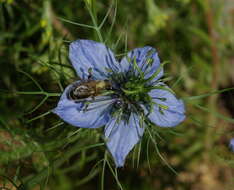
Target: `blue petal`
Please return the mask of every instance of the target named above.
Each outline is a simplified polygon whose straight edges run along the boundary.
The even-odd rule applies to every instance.
[[[160,64],[160,60],[156,51],[157,50],[149,46],[146,46],[142,48],[137,48],[129,52],[126,57],[123,58],[120,63],[122,70],[122,72],[126,72],[128,71],[132,68],[133,64],[131,63],[129,63],[128,58],[133,61],[135,58],[139,67],[145,74],[145,78],[148,78],[159,69]],[[163,75],[163,69],[161,69],[161,70],[158,75],[157,75],[153,81],[155,81],[162,77]],[[151,65],[147,64],[150,59],[152,60],[152,61]]]
[[[107,47],[104,44],[89,40],[76,40],[70,44],[69,53],[69,57],[79,77],[86,80],[89,75],[89,71],[90,67],[92,69],[92,73],[93,79],[98,79],[102,80],[107,78],[109,72],[111,71],[118,72],[118,68],[119,62],[118,64],[111,50]]]
[[[177,125],[182,122],[185,118],[185,111],[184,104],[182,100],[178,99],[170,92],[166,90],[162,90],[156,89],[154,90],[153,90],[149,93],[151,97],[152,97],[155,104],[154,103],[153,111],[148,115],[149,119],[157,125],[161,127],[172,127]],[[163,98],[167,98],[165,99],[163,101]],[[165,86],[165,87],[169,88],[166,86]]]
[[[100,127],[104,125],[109,121],[110,118],[110,114],[111,104],[115,101],[109,97],[105,96],[101,96],[95,97],[95,100],[89,99],[86,100],[92,102],[88,105],[87,110],[83,110],[85,109],[84,101],[80,102],[76,102],[72,100],[68,99],[67,94],[74,84],[72,84],[67,87],[63,93],[57,106],[53,111],[56,114],[62,119],[66,122],[72,125],[77,127],[88,128],[96,128]]]
[[[121,167],[124,165],[125,159],[128,154],[134,146],[140,139],[142,136],[144,132],[144,127],[140,127],[138,115],[132,113],[129,119],[129,121],[127,124],[126,122],[121,120],[122,121],[117,122],[117,120],[113,118],[109,122],[106,126],[105,131],[105,136],[107,139],[107,146],[114,159],[116,166],[117,167]]]
[[[230,141],[229,146],[232,152],[234,152],[234,139],[233,137]]]

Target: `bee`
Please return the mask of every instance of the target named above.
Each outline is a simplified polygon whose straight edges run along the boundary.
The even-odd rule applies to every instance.
[[[74,100],[78,100],[87,98],[91,97],[93,98],[96,96],[100,95],[104,92],[112,89],[112,85],[111,85],[110,81],[106,80],[93,80],[90,79],[83,81],[79,83],[74,84],[74,85],[71,89],[68,94],[69,99]]]

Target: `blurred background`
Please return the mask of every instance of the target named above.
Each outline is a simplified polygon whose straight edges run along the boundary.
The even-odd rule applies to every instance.
[[[24,0],[0,0],[0,155],[0,189],[9,190],[36,190],[40,189],[45,190],[114,190],[119,189],[130,190],[134,189],[141,190],[221,190],[234,190],[234,155],[228,147],[229,140],[234,137],[234,90],[234,49],[234,0],[148,0],[142,1],[130,0],[118,1],[72,0],[66,1],[46,0],[42,1]],[[93,130],[76,128],[64,123],[55,115],[49,111],[56,106],[60,94],[67,85],[78,79],[68,59],[68,47],[70,42],[79,38],[100,41],[100,35],[108,46],[112,48],[118,58],[129,50],[138,47],[149,45],[156,48],[162,61],[169,61],[165,68],[165,77],[169,77],[168,85],[185,101],[187,118],[185,122],[173,129],[164,129],[154,126],[153,133],[156,144],[145,134],[141,141],[127,157],[125,167],[116,170],[110,155],[106,152],[101,129]]]

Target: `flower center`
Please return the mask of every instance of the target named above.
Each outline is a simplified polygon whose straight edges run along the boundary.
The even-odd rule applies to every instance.
[[[115,95],[119,98],[119,102],[115,105],[114,115],[121,115],[121,118],[127,121],[129,117],[132,112],[136,113],[139,115],[143,115],[144,113],[143,108],[140,106],[142,105],[146,106],[151,104],[152,103],[152,99],[150,95],[149,94],[150,89],[151,91],[151,86],[149,86],[149,84],[145,79],[135,75],[136,74],[130,73],[114,73],[116,74],[112,75],[111,80],[113,82],[114,86],[113,90]]]
[[[162,110],[167,108],[166,106],[156,103],[153,99],[149,92],[154,89],[167,89],[164,87],[160,85],[162,84],[155,82],[157,81],[152,82],[162,69],[163,64],[159,66],[157,70],[149,76],[145,77],[145,72],[148,65],[149,67],[153,59],[147,59],[146,61],[147,65],[143,72],[142,67],[140,68],[137,63],[135,56],[132,60],[129,59],[129,63],[131,63],[131,66],[128,72],[124,73],[113,73],[110,78],[114,85],[113,92],[118,97],[121,104],[116,104],[116,108],[113,113],[118,115],[122,115],[122,117],[128,118],[132,112],[136,113],[144,117],[152,112],[155,104],[157,104]],[[145,113],[145,109],[147,112],[149,113]]]
[[[121,90],[122,91],[124,96],[131,102],[145,102],[149,100],[150,96],[149,97],[148,93],[150,90],[147,84],[146,84],[144,80],[138,79],[135,77],[131,77],[127,82],[122,85]]]

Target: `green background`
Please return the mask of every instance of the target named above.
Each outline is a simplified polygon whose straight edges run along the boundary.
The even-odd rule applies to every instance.
[[[97,190],[101,189],[112,190],[120,189],[131,190],[163,190],[186,189],[198,190],[230,190],[234,188],[234,155],[228,148],[229,141],[234,135],[234,98],[233,94],[234,80],[234,3],[230,0],[147,0],[143,1],[129,0],[115,1],[69,0],[65,1],[49,0],[40,1],[26,0],[0,0],[0,135],[0,188],[7,189],[82,190]],[[149,45],[156,48],[162,61],[170,61],[165,67],[165,77],[169,79],[167,83],[186,104],[186,120],[181,124],[173,129],[151,128],[152,138],[146,132],[142,140],[127,157],[125,167],[116,170],[112,160],[104,145],[102,128],[93,130],[76,128],[64,123],[55,115],[50,112],[56,105],[59,99],[59,95],[67,85],[78,79],[68,59],[68,47],[70,42],[77,39],[103,40],[116,54],[119,59],[129,50],[138,47]]]

